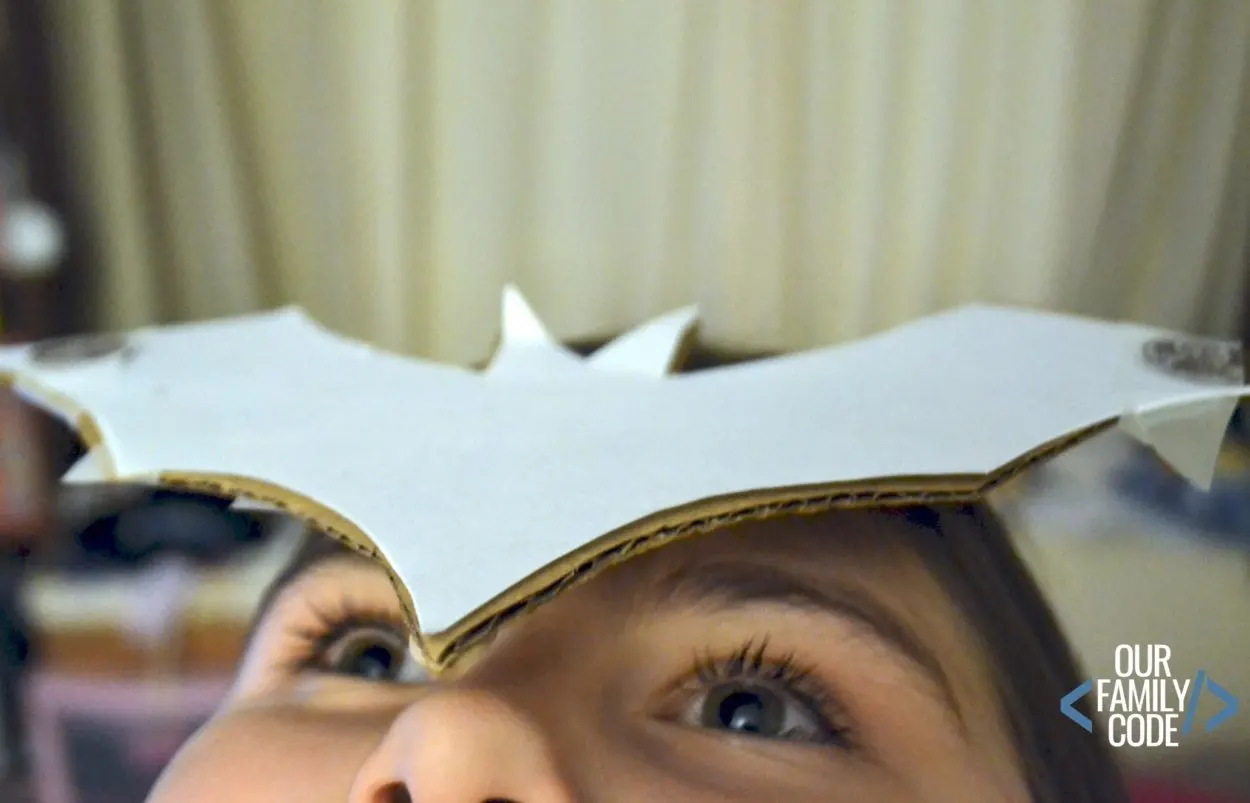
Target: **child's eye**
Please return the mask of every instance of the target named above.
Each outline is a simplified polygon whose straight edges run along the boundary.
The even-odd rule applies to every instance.
[[[326,641],[314,663],[319,670],[335,674],[356,677],[367,681],[409,683],[424,680],[424,671],[411,655],[404,639],[390,629],[382,626],[359,625],[345,628]]]
[[[691,699],[681,717],[683,724],[690,727],[725,731],[758,737],[824,744],[836,744],[842,740],[841,730],[829,722],[825,716],[793,693],[758,682],[746,681],[726,681],[702,690]]]
[[[685,727],[771,739],[848,748],[853,746],[844,711],[833,694],[808,671],[797,666],[789,656],[770,659],[767,641],[749,642],[729,657],[699,659],[682,685],[678,705],[670,716]]]

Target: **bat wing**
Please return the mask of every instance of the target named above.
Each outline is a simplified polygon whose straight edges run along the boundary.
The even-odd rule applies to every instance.
[[[507,619],[636,550],[747,518],[848,506],[972,500],[1006,477],[1118,422],[1198,482],[1208,478],[1227,420],[1245,388],[1232,352],[1155,329],[1017,309],[971,306],[936,315],[854,343],[655,382],[655,371],[605,372],[572,360],[558,369],[534,368],[523,382],[387,353],[329,332],[295,308],[212,322],[141,330],[110,340],[10,348],[0,352],[0,365],[21,393],[75,425],[90,445],[96,474],[257,499],[284,507],[383,561],[394,578],[427,661],[442,666]],[[1158,343],[1189,344],[1188,359],[1159,360]],[[671,347],[684,319],[678,313],[658,342]]]

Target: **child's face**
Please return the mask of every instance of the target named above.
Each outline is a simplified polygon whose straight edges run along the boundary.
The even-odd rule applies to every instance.
[[[605,572],[514,623],[453,676],[426,682],[404,651],[406,639],[397,603],[384,571],[347,554],[311,565],[274,597],[243,663],[235,694],[171,766],[151,799],[156,803],[269,803],[276,800],[375,803],[402,801],[548,803],[582,801],[987,801],[1022,801],[1028,799],[981,650],[944,591],[904,543],[916,534],[881,516],[847,514],[835,519],[802,519],[756,524],[668,546]]]

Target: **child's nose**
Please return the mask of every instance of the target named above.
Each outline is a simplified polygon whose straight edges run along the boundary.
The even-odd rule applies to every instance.
[[[424,696],[399,715],[381,744],[366,761],[354,781],[349,803],[404,803],[408,801],[437,801],[441,803],[574,803],[574,797],[556,764],[548,741],[536,725],[500,697],[481,691],[444,688]]]

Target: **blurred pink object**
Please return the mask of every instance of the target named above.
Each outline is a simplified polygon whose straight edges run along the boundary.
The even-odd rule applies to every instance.
[[[35,674],[28,687],[28,730],[32,788],[39,803],[140,803],[163,768],[189,736],[208,719],[229,690],[229,678],[149,680],[107,680]]]
[[[189,561],[176,558],[166,558],[142,569],[135,578],[137,592],[132,600],[130,614],[123,626],[127,635],[152,652],[159,652],[159,646],[173,640],[200,579],[199,573]]]

